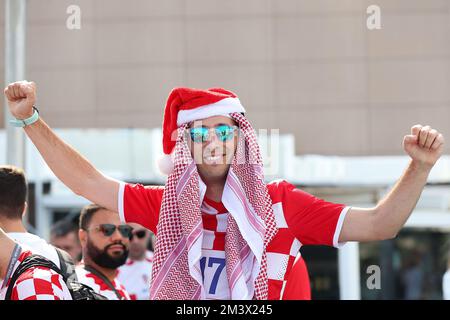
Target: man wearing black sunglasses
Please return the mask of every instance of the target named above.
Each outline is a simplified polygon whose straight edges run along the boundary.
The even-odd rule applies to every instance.
[[[83,261],[76,269],[77,275],[80,282],[92,288],[95,292],[104,296],[110,300],[129,300],[130,297],[126,290],[117,278],[118,268],[126,262],[128,256],[129,244],[129,240],[132,236],[132,227],[121,223],[116,213],[115,213],[97,205],[89,205],[84,207],[80,215],[80,223],[79,236],[82,248],[83,257]]]
[[[119,214],[123,221],[138,223],[154,232],[157,238],[152,275],[151,299],[281,299],[295,258],[302,245],[325,245],[338,247],[348,241],[370,242],[394,238],[412,213],[433,167],[444,151],[444,136],[430,126],[414,125],[411,132],[403,137],[403,148],[410,160],[403,174],[391,192],[372,208],[360,208],[327,202],[303,191],[286,181],[265,182],[262,160],[255,132],[245,115],[245,110],[235,94],[222,88],[213,88],[205,90],[190,88],[174,88],[169,96],[164,113],[162,146],[165,156],[160,163],[160,170],[169,174],[165,187],[128,184],[106,177],[76,151],[59,138],[40,117],[34,105],[36,100],[36,86],[33,82],[21,81],[9,85],[5,90],[10,111],[16,119],[12,121],[13,125],[24,129],[56,176],[74,192]],[[309,140],[317,135],[339,136],[339,132],[312,132]]]
[[[130,240],[129,255],[127,262],[118,269],[118,278],[129,294],[132,300],[149,300],[150,296],[150,286],[153,258],[153,252],[148,249],[152,240],[152,235],[150,231],[135,223],[128,224],[133,228],[132,235]]]

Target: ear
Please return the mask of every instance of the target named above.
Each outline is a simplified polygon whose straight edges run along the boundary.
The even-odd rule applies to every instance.
[[[87,243],[87,238],[88,236],[86,231],[82,229],[79,229],[78,234],[79,240],[82,247],[85,247]]]
[[[22,218],[23,220],[27,212],[28,208],[28,204],[26,201],[24,204],[24,209],[22,213]]]

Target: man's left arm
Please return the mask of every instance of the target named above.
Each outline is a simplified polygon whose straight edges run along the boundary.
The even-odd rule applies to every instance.
[[[16,243],[0,228],[0,249],[1,247],[0,254],[0,280],[5,278],[7,271],[8,266]]]
[[[394,238],[406,222],[413,210],[427,181],[428,176],[435,163],[443,153],[444,145],[444,138],[442,134],[428,126],[415,125],[411,129],[411,135],[404,136],[403,145],[405,152],[412,158],[405,172],[386,197],[379,202],[376,207],[367,209],[352,207],[348,212],[345,218],[339,238],[339,242],[356,241],[364,242],[389,239]]]

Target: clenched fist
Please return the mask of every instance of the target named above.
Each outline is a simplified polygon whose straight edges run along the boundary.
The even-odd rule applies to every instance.
[[[15,118],[21,120],[31,117],[33,114],[33,110],[32,108],[35,103],[36,99],[36,86],[34,82],[23,81],[19,81],[10,84],[5,88],[4,93],[8,101],[8,104],[10,111]]]
[[[416,125],[411,128],[411,135],[405,135],[403,142],[403,147],[406,152],[413,160],[419,164],[432,167],[443,153],[444,145],[444,136],[436,130],[428,126]]]

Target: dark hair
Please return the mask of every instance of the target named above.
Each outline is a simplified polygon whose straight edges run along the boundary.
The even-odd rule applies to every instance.
[[[62,219],[55,223],[51,230],[51,236],[55,238],[64,237],[69,234],[78,230],[78,227],[73,221],[65,219]]]
[[[94,215],[97,211],[102,210],[107,210],[107,209],[103,207],[96,204],[90,204],[86,206],[81,210],[79,221],[79,228],[83,230],[87,230]]]
[[[23,170],[14,166],[4,165],[0,167],[0,215],[9,219],[21,219],[25,206],[28,190],[27,182]]]

